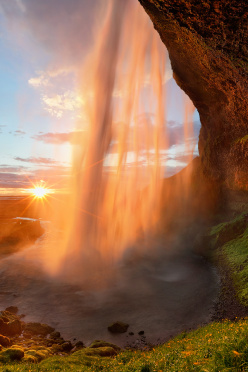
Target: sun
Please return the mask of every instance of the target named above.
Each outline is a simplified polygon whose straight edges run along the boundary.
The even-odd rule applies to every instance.
[[[33,196],[35,196],[35,197],[40,199],[44,198],[48,193],[49,195],[50,190],[40,186],[35,186],[34,188],[30,190]]]

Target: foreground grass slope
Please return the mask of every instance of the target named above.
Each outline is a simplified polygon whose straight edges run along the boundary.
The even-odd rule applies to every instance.
[[[186,334],[182,334],[162,346],[158,346],[149,351],[125,351],[120,353],[114,357],[99,357],[100,350],[96,349],[89,350],[89,348],[83,349],[67,357],[55,356],[47,359],[36,365],[27,363],[11,365],[2,365],[1,371],[5,372],[30,371],[44,372],[49,371],[114,371],[118,372],[125,371],[155,372],[166,371],[243,371],[248,370],[248,319],[231,322],[226,320],[222,322],[213,323]]]

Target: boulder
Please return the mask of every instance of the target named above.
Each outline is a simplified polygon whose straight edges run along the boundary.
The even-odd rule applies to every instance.
[[[21,322],[17,319],[14,320],[10,322],[5,322],[1,317],[0,319],[0,334],[4,335],[5,336],[13,336],[17,334],[21,334],[22,330]]]
[[[55,332],[51,332],[49,337],[52,339],[59,339],[61,336],[60,332],[54,331]]]
[[[85,346],[83,342],[81,341],[79,341],[75,343],[74,348],[75,346],[78,350],[79,349],[85,348]]]
[[[16,315],[18,312],[18,307],[14,306],[9,306],[11,307],[8,307],[4,310],[12,314]]]
[[[9,347],[11,343],[9,338],[5,336],[1,335],[0,336],[0,345],[5,347]]]
[[[80,351],[78,351],[78,353],[83,352],[85,355],[90,356],[94,356],[107,357],[116,356],[117,354],[116,350],[114,348],[110,347],[100,347],[98,348],[86,348]]]
[[[118,352],[121,351],[121,348],[118,346],[114,344],[101,340],[97,340],[93,341],[89,347],[90,348],[108,347],[111,347]]]
[[[21,322],[20,321],[16,319],[17,320],[15,320],[11,322],[7,323],[8,329],[8,334],[9,336],[13,336],[17,334],[21,334],[22,330]]]
[[[15,345],[1,352],[0,353],[0,361],[4,363],[5,363],[13,361],[17,361],[21,360],[24,356],[24,350],[20,347]]]
[[[73,347],[70,341],[68,341],[64,342],[61,346],[62,350],[65,352],[70,352],[73,348]]]
[[[52,333],[55,329],[46,324],[39,323],[33,322],[29,322],[31,323],[26,323],[26,325],[24,329],[25,333],[34,335],[38,335],[47,336],[47,335]]]
[[[25,352],[25,357],[32,357],[33,361],[34,362],[38,361],[39,362],[44,359],[50,356],[51,354],[50,350],[44,348],[41,348],[37,349],[30,349]]]
[[[126,332],[129,326],[128,324],[120,321],[117,321],[108,326],[108,330],[112,333],[122,333]]]

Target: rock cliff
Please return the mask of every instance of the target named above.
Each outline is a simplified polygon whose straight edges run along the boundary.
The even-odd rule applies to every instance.
[[[248,51],[248,2],[244,0],[199,0],[139,0],[153,22],[155,27],[168,50],[175,79],[178,84],[191,99],[199,112],[202,125],[199,138],[199,151],[203,170],[206,176],[218,182],[225,182],[228,186],[248,190]]]

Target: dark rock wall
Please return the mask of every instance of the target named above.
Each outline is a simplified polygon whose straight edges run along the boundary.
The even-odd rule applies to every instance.
[[[248,179],[245,179],[248,172],[248,161],[247,146],[244,146],[244,139],[248,132],[248,42],[247,38],[248,28],[248,2],[244,0],[221,1],[205,0],[139,0],[152,20],[156,29],[168,50],[175,80],[191,99],[199,112],[202,126],[199,138],[199,149],[203,170],[208,177],[221,182],[225,181],[229,186],[248,188]]]

